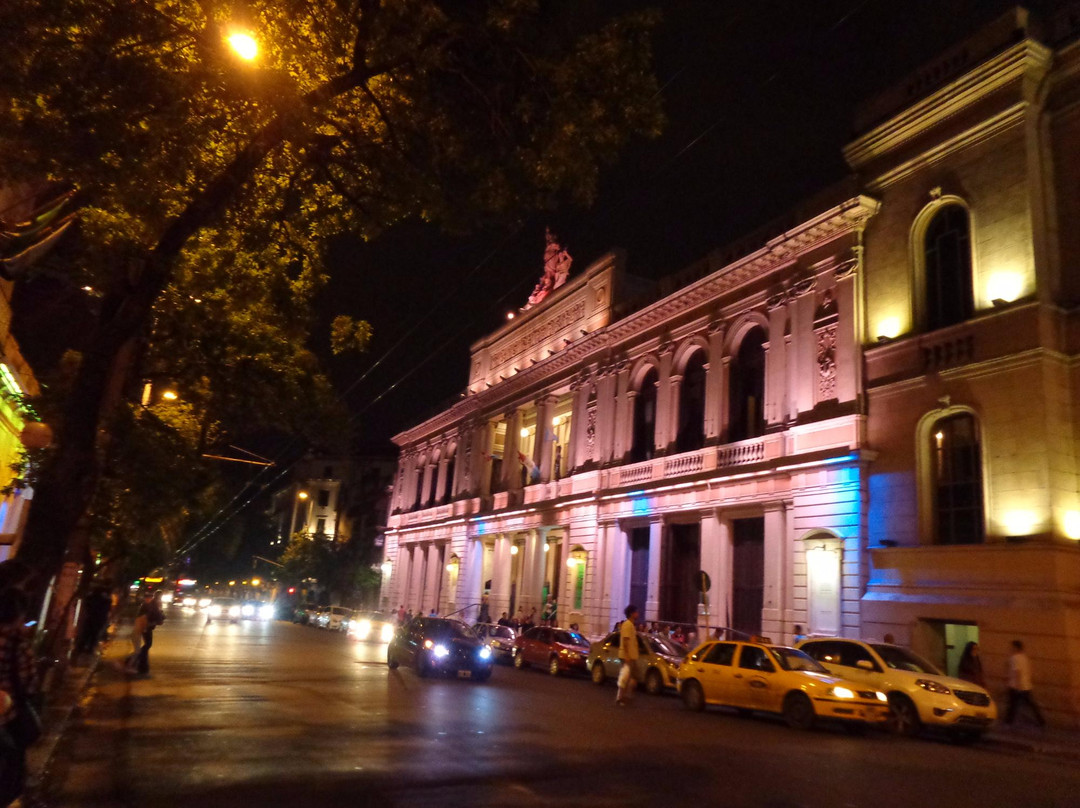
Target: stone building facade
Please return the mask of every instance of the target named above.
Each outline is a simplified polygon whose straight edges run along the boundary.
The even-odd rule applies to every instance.
[[[560,621],[599,634],[633,601],[648,620],[720,625],[790,643],[797,624],[810,634],[879,637],[887,633],[953,671],[966,641],[979,641],[992,688],[1003,688],[1008,643],[1023,638],[1034,661],[1036,688],[1052,719],[1075,726],[1080,720],[1080,423],[1080,73],[1079,14],[1035,24],[1018,8],[861,109],[855,139],[843,152],[855,176],[743,243],[711,254],[684,273],[678,290],[644,303],[630,294],[619,254],[604,256],[541,302],[474,346],[467,392],[453,407],[396,437],[401,453],[386,537],[382,603],[473,616],[484,598],[492,614],[538,608],[549,593],[558,597]]]

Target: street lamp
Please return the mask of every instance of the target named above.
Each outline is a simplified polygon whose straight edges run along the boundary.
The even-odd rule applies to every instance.
[[[169,401],[174,401],[178,399],[178,395],[175,391],[171,390],[165,390],[162,394],[162,398]]]
[[[306,500],[309,496],[307,492],[305,491],[300,491],[297,495],[298,499],[302,500]]]
[[[258,56],[258,43],[250,34],[243,32],[235,32],[227,38],[229,44],[237,55],[242,59],[246,61],[252,61]]]

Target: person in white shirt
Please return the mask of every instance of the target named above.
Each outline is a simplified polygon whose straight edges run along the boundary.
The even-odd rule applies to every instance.
[[[1009,658],[1008,669],[1008,705],[1006,719],[1006,723],[1012,724],[1021,705],[1026,704],[1040,727],[1045,726],[1045,722],[1037,705],[1032,696],[1032,686],[1031,663],[1029,658],[1024,651],[1023,644],[1020,640],[1013,640],[1012,645],[1013,650]]]
[[[621,664],[620,671],[617,682],[618,687],[616,701],[617,705],[624,706],[628,701],[633,691],[636,680],[634,669],[635,663],[639,657],[636,622],[638,611],[634,605],[628,605],[624,612],[626,618],[619,628],[620,637],[618,654]]]

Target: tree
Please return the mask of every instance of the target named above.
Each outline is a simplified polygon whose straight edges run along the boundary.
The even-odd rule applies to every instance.
[[[41,478],[21,555],[46,570],[58,567],[70,534],[92,499],[99,465],[98,428],[123,389],[137,340],[151,325],[155,305],[178,272],[217,250],[267,257],[304,273],[319,272],[319,244],[328,235],[349,230],[370,237],[399,220],[417,216],[458,229],[569,199],[588,203],[595,193],[599,170],[633,134],[655,134],[661,122],[657,89],[650,67],[650,14],[609,15],[600,1],[556,0],[252,0],[242,6],[211,0],[8,0],[0,10],[0,88],[7,111],[0,132],[0,167],[9,182],[44,178],[77,187],[82,204],[83,268],[102,278],[103,304],[60,423],[58,448]],[[242,64],[226,42],[237,29],[249,29],[260,44],[257,58]]]

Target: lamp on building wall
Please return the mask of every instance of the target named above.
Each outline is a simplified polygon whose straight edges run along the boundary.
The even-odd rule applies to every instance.
[[[1063,520],[1063,531],[1065,536],[1070,539],[1076,540],[1080,540],[1080,511],[1074,510],[1065,512]]]
[[[389,560],[385,560],[380,567],[383,576],[388,577],[390,576],[392,572],[393,566],[392,562]]]
[[[510,551],[511,555],[516,555],[519,553],[519,549],[518,545],[514,544],[516,545],[511,545]]]
[[[297,495],[298,499],[303,500],[309,499],[308,498],[308,494],[306,491],[300,490]]]
[[[896,317],[887,317],[878,322],[877,330],[877,342],[885,342],[894,339],[900,334],[901,330],[900,320]]]

